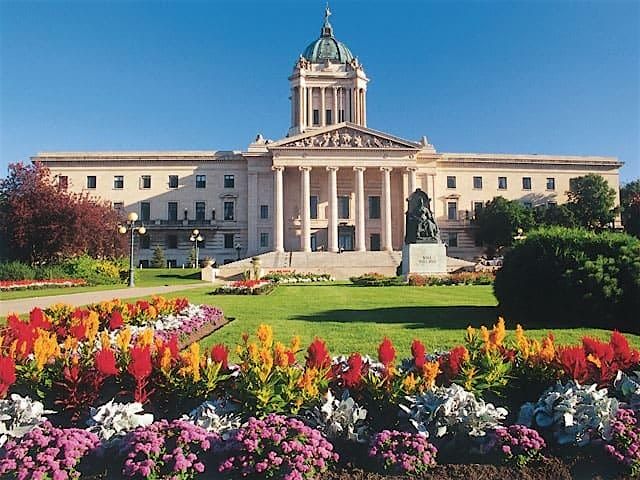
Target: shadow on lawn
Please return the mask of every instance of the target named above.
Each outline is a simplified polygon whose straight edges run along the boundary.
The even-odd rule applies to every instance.
[[[397,323],[407,324],[406,328],[414,329],[425,328],[454,329],[464,329],[469,325],[478,326],[483,325],[490,326],[497,321],[498,308],[490,306],[418,306],[414,307],[396,307],[365,309],[344,309],[328,310],[308,315],[293,316],[292,319],[313,322],[338,322],[345,323],[360,322],[390,324]]]

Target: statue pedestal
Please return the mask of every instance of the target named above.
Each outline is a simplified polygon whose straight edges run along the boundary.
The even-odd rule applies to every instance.
[[[422,275],[439,274],[445,274],[447,271],[447,263],[446,248],[443,243],[416,243],[414,244],[404,244],[402,252],[402,274],[407,277],[412,274]]]

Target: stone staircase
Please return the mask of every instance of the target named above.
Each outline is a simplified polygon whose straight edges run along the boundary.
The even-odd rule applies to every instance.
[[[263,274],[275,270],[290,270],[307,273],[328,273],[337,279],[342,280],[367,273],[374,272],[389,276],[395,276],[402,257],[402,252],[398,251],[389,252],[385,251],[376,251],[358,252],[349,251],[341,253],[321,252],[271,252],[259,255]],[[218,276],[223,279],[238,279],[247,271],[251,269],[251,258],[246,258],[241,260],[221,266]],[[449,272],[474,265],[469,262],[448,257],[447,268]]]

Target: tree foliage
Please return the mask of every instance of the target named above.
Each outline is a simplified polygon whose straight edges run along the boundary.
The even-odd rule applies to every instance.
[[[154,249],[153,254],[151,261],[151,267],[154,268],[164,268],[165,266],[165,256],[162,247],[158,246],[157,245]]]
[[[623,224],[626,232],[640,238],[640,178],[623,186],[620,190],[621,215]]]
[[[537,225],[573,227],[577,226],[576,218],[571,209],[566,205],[549,205],[536,208],[535,211],[535,220]]]
[[[56,261],[85,253],[96,258],[121,256],[126,250],[126,239],[116,231],[120,216],[107,203],[85,194],[70,193],[60,189],[55,184],[48,169],[40,163],[28,164],[15,163],[9,166],[9,174],[7,178],[0,180],[0,236],[5,247],[5,256],[10,259],[25,261],[32,264]]]
[[[616,192],[601,175],[594,174],[587,174],[587,175],[571,179],[570,185],[570,189],[567,193],[568,199],[568,206],[574,214],[576,221],[578,225],[591,230],[602,230],[614,221],[616,211],[615,208]]]
[[[511,201],[499,196],[486,203],[484,207],[477,212],[476,217],[476,238],[485,244],[494,249],[498,250],[502,247],[510,246],[513,242],[513,237],[516,235],[519,228],[526,230],[533,226],[534,222],[534,218],[532,210],[527,208],[517,201]]]

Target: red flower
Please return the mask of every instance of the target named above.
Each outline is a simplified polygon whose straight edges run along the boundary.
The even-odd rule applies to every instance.
[[[385,336],[378,348],[378,354],[379,360],[383,365],[387,366],[393,363],[395,359],[395,349],[390,339]]]
[[[30,312],[30,324],[33,329],[42,328],[40,329],[49,330],[51,327],[51,323],[47,320],[45,314],[40,308],[36,307]]]
[[[420,369],[425,365],[426,359],[425,357],[426,353],[426,349],[424,345],[418,339],[414,339],[411,346],[411,352],[414,360],[415,368]]]
[[[286,353],[288,360],[288,364],[291,365],[295,364],[296,360],[296,357],[294,352],[290,350],[288,350],[284,353]]]
[[[106,348],[97,352],[95,356],[95,364],[96,368],[99,372],[105,376],[118,375],[118,369],[116,363],[116,359],[113,350]]]
[[[131,360],[128,366],[127,371],[139,382],[147,378],[151,374],[152,366],[151,356],[149,346],[143,347],[133,347],[130,352],[131,354]]]
[[[84,324],[83,323],[79,323],[79,324],[72,326],[69,330],[70,335],[71,335],[79,341],[85,340],[86,336],[86,328]]]
[[[118,310],[113,310],[113,311],[110,316],[109,321],[109,325],[108,325],[110,330],[114,330],[119,328],[122,327],[124,323],[122,315],[120,311]]]
[[[441,370],[448,381],[452,380],[459,375],[462,365],[467,357],[468,353],[467,349],[463,345],[455,347],[447,354],[439,360]]]
[[[344,381],[345,387],[350,388],[358,387],[362,379],[363,370],[364,364],[362,357],[357,353],[353,353],[349,358],[347,362],[349,368],[341,375]]]
[[[227,347],[222,344],[217,344],[212,347],[210,357],[213,362],[222,364],[222,369],[226,370],[228,366],[228,355],[229,351]]]
[[[7,323],[13,339],[17,340],[17,353],[25,357],[31,353],[32,353],[34,342],[37,336],[36,330],[29,324],[21,321],[17,315],[12,314],[7,317]]]
[[[329,352],[324,341],[317,337],[316,337],[307,349],[306,366],[308,368],[325,369],[329,367],[331,363]]]
[[[9,388],[15,383],[16,379],[15,364],[13,359],[9,357],[0,357],[0,398],[4,398],[7,393]]]
[[[562,368],[571,378],[576,380],[581,383],[585,382],[589,376],[589,373],[587,369],[585,350],[580,346],[567,346],[559,348],[558,353],[558,359]]]
[[[178,336],[177,334],[173,334],[165,345],[170,351],[173,359],[177,359],[179,356],[179,349]]]
[[[616,360],[619,364],[620,369],[625,370],[629,369],[636,365],[640,360],[639,351],[630,348],[626,337],[617,331],[613,331],[611,335],[610,344],[614,352]]]

